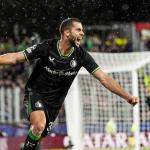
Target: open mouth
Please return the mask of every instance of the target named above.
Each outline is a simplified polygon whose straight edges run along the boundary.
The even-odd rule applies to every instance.
[[[77,42],[81,42],[82,38],[77,38]]]
[[[80,39],[77,39],[76,42],[78,45],[82,42],[81,41]]]
[[[80,37],[76,38],[75,42],[77,46],[79,46],[81,42],[82,38],[83,37]]]

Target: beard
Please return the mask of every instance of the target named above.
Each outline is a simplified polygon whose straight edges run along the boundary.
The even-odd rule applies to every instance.
[[[73,47],[79,47],[80,46],[80,42],[78,41],[77,40],[75,37],[71,37],[73,38],[69,38],[70,45]]]
[[[76,38],[74,36],[70,35],[69,37],[68,35],[68,40],[72,48],[73,47],[78,47],[78,45],[76,43]]]
[[[75,39],[71,39],[70,42],[71,46],[73,47],[77,46],[75,42]]]

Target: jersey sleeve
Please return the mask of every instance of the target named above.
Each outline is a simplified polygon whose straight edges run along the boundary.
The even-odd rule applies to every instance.
[[[83,66],[88,72],[92,74],[99,69],[100,69],[100,68],[93,58],[88,52],[84,51],[82,52],[84,52],[83,57]]]
[[[35,45],[32,46],[27,48],[27,49],[23,51],[23,53],[27,61],[33,60],[39,58],[41,58],[47,55],[48,51],[48,45],[46,41],[45,42]]]

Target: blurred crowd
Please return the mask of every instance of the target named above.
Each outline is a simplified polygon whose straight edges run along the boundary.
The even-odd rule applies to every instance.
[[[28,65],[25,63],[26,64],[20,63],[19,63],[15,65],[0,65],[0,86],[9,87],[13,87],[11,88],[18,86],[22,89],[24,89],[25,84],[27,75],[24,72],[24,68]],[[0,54],[2,54],[12,52],[20,51],[25,49],[29,46],[31,45],[31,39],[27,37],[26,36],[23,40],[19,41],[16,40],[12,38],[4,39],[1,38],[0,45]]]
[[[126,34],[122,34],[119,30],[113,30],[112,27],[108,29],[110,30],[85,30],[85,35],[83,40],[82,41],[82,47],[86,49],[87,51],[92,52],[105,52],[109,53],[128,52],[132,52],[136,50],[134,49],[133,51],[133,41],[130,40],[133,38],[127,38],[127,31],[124,32],[125,33],[126,32]],[[27,30],[23,25],[21,26],[17,24],[15,24],[11,36],[6,36],[0,37],[0,54],[3,54],[9,52],[13,52],[25,50],[28,47],[34,44],[39,43],[44,39],[37,33],[35,32],[32,33]],[[4,66],[0,65],[0,86],[8,86],[13,87],[18,86],[22,88],[23,89],[25,85],[25,82],[28,76],[26,72],[25,71],[26,68],[29,68],[29,64],[25,63],[19,63],[13,66],[6,65]],[[147,48],[150,49],[150,24],[147,23],[146,25],[142,23],[139,23],[134,26],[137,32],[137,33]]]
[[[94,30],[87,30],[81,44],[83,48],[90,52],[96,52],[119,53],[130,52],[137,51],[133,48],[133,44],[132,42],[130,37],[130,39],[125,35],[116,30],[111,30],[103,32]],[[24,50],[28,47],[41,42],[44,40],[38,33],[34,32],[29,34],[29,31],[23,27],[21,27],[18,25],[14,25],[13,36],[7,37],[0,37],[0,54],[23,51]],[[32,61],[31,63],[25,62],[27,63],[18,63],[15,65],[0,65],[0,87],[12,87],[10,88],[20,87],[21,91],[21,103],[23,100],[24,88],[28,77],[32,69]],[[149,25],[149,29],[145,30],[146,29],[143,30],[141,26],[137,26],[136,31],[137,29],[137,34],[139,34],[139,36],[144,43],[146,47],[150,49],[150,27]],[[62,123],[62,127],[59,126],[55,129],[60,132],[65,130],[64,129],[65,109],[62,107],[58,123]],[[21,117],[23,118],[23,124],[18,124],[18,126],[23,126],[27,124],[28,125],[27,121],[25,120],[24,119],[24,113]],[[21,111],[23,110],[24,112],[24,109],[21,105]],[[149,109],[150,107],[150,103],[148,103]],[[147,86],[147,82],[145,82],[146,84]]]
[[[143,43],[143,44],[147,51],[148,50],[149,52],[150,48],[150,23],[148,22],[142,23],[144,22],[140,22],[135,24],[136,30],[140,38]]]
[[[17,25],[19,24],[15,24],[13,30],[13,36],[7,37],[1,37],[0,40],[0,54],[23,51],[24,50],[28,47],[34,45],[32,44],[38,43],[40,42],[40,38],[38,34],[36,33],[29,34],[27,30],[22,26]],[[13,87],[19,86],[23,91],[24,89],[27,78],[28,77],[30,68],[29,67],[30,64],[26,63],[18,63],[15,65],[0,65],[0,88],[1,86],[6,87],[10,87],[15,88]],[[28,71],[25,71],[26,70]]]
[[[118,34],[114,32],[110,32],[106,34],[106,36],[102,38],[100,33],[96,32],[87,32],[82,42],[82,46],[88,51],[93,52],[131,52],[132,50],[132,45],[130,41],[126,38],[122,37]],[[9,52],[13,52],[25,50],[28,47],[34,44],[39,43],[42,41],[37,33],[31,33],[29,34],[26,28],[17,24],[15,24],[13,30],[13,36],[11,37],[1,37],[0,40],[0,54],[3,54]],[[24,87],[27,76],[24,72],[25,68],[29,65],[26,63],[19,63],[13,66],[8,65],[0,66],[0,86],[12,87],[19,86],[22,90]]]
[[[132,49],[132,43],[129,41],[130,40],[124,37],[122,37],[116,32],[109,32],[106,36],[102,38],[98,33],[94,33],[91,35],[92,34],[87,34],[83,40],[83,43],[82,44],[85,49],[91,52],[109,52],[113,53],[120,52],[130,52],[134,51]]]

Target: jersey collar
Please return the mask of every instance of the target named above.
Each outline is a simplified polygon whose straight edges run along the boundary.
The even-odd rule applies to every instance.
[[[61,57],[67,58],[71,56],[71,55],[74,51],[74,47],[71,48],[69,52],[65,55],[62,55],[60,50],[59,47],[60,40],[58,40],[57,43],[57,49],[60,56]]]

